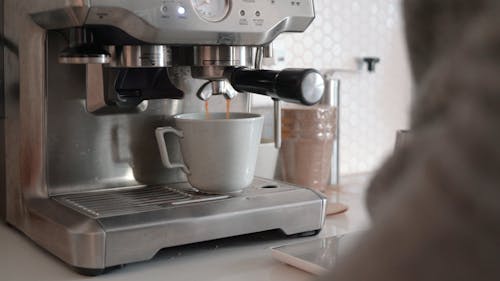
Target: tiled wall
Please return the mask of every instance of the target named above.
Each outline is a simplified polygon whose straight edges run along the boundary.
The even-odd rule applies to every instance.
[[[275,56],[274,64],[268,62],[273,68],[296,67],[313,67],[321,70],[334,69],[334,77],[341,80],[341,137],[340,145],[341,161],[340,165],[341,175],[370,171],[375,170],[392,150],[394,143],[395,131],[407,127],[411,87],[411,80],[404,41],[402,16],[399,0],[315,0],[317,18],[305,33],[283,34],[274,42]],[[380,57],[381,61],[377,66],[375,72],[370,73],[365,68],[360,68],[359,59],[368,56]]]

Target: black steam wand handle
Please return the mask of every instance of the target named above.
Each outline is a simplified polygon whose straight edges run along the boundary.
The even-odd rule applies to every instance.
[[[279,71],[269,70],[253,70],[242,67],[227,69],[225,74],[233,88],[239,92],[246,92],[260,94],[269,96],[275,99],[282,100],[287,102],[296,103],[307,105],[312,105],[318,103],[321,99],[325,89],[323,77],[317,70],[311,69],[300,69],[290,68]]]

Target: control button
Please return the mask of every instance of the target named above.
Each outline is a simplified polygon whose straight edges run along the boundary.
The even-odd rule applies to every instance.
[[[241,10],[240,13],[241,16],[245,16],[246,12],[243,10]]]
[[[183,16],[185,15],[186,11],[186,9],[184,7],[180,6],[177,8],[177,11],[178,15]]]
[[[255,14],[258,18],[259,17],[261,16],[261,12],[260,11],[256,11]]]
[[[167,15],[168,11],[168,7],[166,5],[162,5],[160,10],[161,10],[162,15]]]

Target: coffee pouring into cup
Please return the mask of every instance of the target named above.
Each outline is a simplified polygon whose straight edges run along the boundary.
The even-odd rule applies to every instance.
[[[254,176],[255,166],[264,118],[258,114],[244,113],[228,113],[191,113],[174,116],[176,127],[161,127],[156,129],[156,136],[163,165],[168,168],[180,168],[187,176],[189,183],[198,190],[207,193],[225,193],[238,192],[250,185]],[[241,67],[214,68],[197,68],[192,73],[193,77],[209,79],[198,91],[197,97],[206,102],[212,95],[220,95],[229,101],[239,92],[251,92],[270,96],[274,99],[309,105],[319,102],[323,94],[324,86],[323,77],[314,69],[286,69],[281,71],[263,70],[254,70]],[[179,139],[184,163],[174,163],[170,161],[164,135],[169,133],[176,135]]]
[[[312,106],[321,100],[324,90],[324,81],[322,76],[317,70],[292,68],[279,71],[259,69],[259,62],[251,69],[252,60],[261,61],[263,54],[262,50],[254,54],[246,47],[198,46],[193,49],[194,63],[191,67],[191,76],[196,79],[207,80],[196,93],[197,98],[206,103],[206,113],[189,113],[174,116],[175,127],[158,127],[155,132],[163,165],[168,168],[179,168],[186,174],[189,182],[194,188],[206,193],[228,193],[240,191],[252,183],[263,124],[263,117],[257,114],[245,113],[229,113],[229,104],[240,92],[253,93],[270,96],[275,102],[280,100]],[[170,161],[164,135],[171,133],[178,136],[184,163]],[[208,113],[208,100],[214,96],[223,96],[228,104],[227,113]],[[211,61],[207,66],[206,61]]]

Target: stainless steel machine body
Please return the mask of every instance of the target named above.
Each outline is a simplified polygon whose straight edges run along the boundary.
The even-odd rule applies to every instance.
[[[184,112],[201,110],[202,104],[195,95],[203,81],[190,76],[211,80],[227,79],[227,70],[253,66],[255,58],[255,48],[268,44],[281,32],[304,31],[315,16],[312,1],[275,1],[211,1],[222,6],[206,6],[210,1],[156,0],[128,1],[116,0],[6,0],[1,3],[5,13],[2,37],[4,76],[4,104],[2,149],[5,153],[0,206],[7,222],[71,266],[96,274],[109,267],[149,259],[161,248],[279,228],[288,235],[318,231],[324,223],[325,197],[310,190],[278,182],[256,178],[253,185],[240,194],[222,195],[199,194],[187,184],[181,170],[163,169],[154,138],[154,128],[172,124],[172,116]],[[166,138],[167,144],[175,157],[181,157],[176,140]],[[245,111],[247,104],[240,94],[233,102],[235,110]]]

